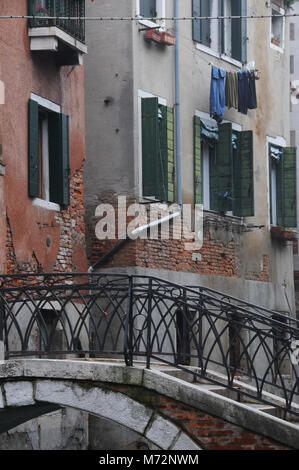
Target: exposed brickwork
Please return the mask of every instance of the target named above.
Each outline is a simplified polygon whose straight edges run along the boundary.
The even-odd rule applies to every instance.
[[[131,240],[117,253],[112,256],[103,267],[130,267],[135,266],[153,269],[159,269],[234,278],[241,277],[240,268],[241,263],[239,245],[239,239],[242,235],[240,228],[233,227],[228,220],[216,227],[210,222],[204,223],[204,234],[202,247],[199,251],[201,258],[200,262],[192,259],[193,251],[186,250],[186,244],[193,241],[186,238],[179,240],[172,236],[176,229],[172,221],[169,225],[170,239],[162,239],[165,234],[160,228],[157,239],[143,239]],[[90,264],[93,264],[110,251],[117,244],[118,224],[118,208],[114,195],[105,195],[100,204],[110,204],[114,207],[115,215],[115,239],[99,240],[95,233],[95,229],[97,221],[93,216],[90,220],[88,228]],[[269,282],[269,260],[267,256],[263,256],[261,263],[261,271],[248,273],[247,279],[265,282]],[[144,224],[149,223],[150,217],[141,219]],[[128,225],[132,218],[126,217]],[[134,201],[127,201],[127,207]],[[186,234],[190,235],[187,229]],[[161,218],[163,214],[156,218]]]
[[[56,212],[54,217],[58,227],[54,227],[59,233],[59,240],[58,253],[54,254],[53,258],[53,262],[50,270],[55,272],[73,272],[77,271],[77,266],[76,259],[74,255],[78,247],[84,255],[80,257],[85,259],[85,236],[84,211],[83,168],[79,168],[72,177],[70,181],[70,205],[65,209],[59,212]],[[34,251],[32,253],[29,261],[18,260],[15,253],[13,237],[13,233],[8,216],[7,217],[6,261],[6,274],[21,273],[35,273],[49,270],[44,268],[38,259]],[[77,263],[81,265],[79,270],[86,271],[86,263],[81,259]]]
[[[7,231],[6,240],[6,273],[8,274],[12,274],[15,272],[16,268],[16,258],[13,241],[13,236],[8,216],[6,216]]]
[[[262,261],[261,271],[258,273],[253,272],[248,274],[247,279],[251,279],[252,280],[268,282],[269,280],[269,260],[268,256],[264,255]]]
[[[145,400],[147,404],[172,421],[180,427],[186,432],[204,449],[209,450],[292,450],[286,446],[265,437],[216,417],[157,393],[152,392],[146,394]],[[118,385],[110,387],[115,390],[127,394],[138,401],[143,401],[143,397],[142,388]]]
[[[55,214],[55,218],[59,226],[60,235],[59,240],[59,248],[54,271],[71,272],[77,271],[77,267],[73,259],[74,249],[78,245],[85,249],[85,236],[84,213],[84,201],[83,178],[83,170],[81,169],[77,170],[70,181],[70,205],[64,210]]]

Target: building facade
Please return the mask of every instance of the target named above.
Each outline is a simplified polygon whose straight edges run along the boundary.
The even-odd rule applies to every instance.
[[[6,246],[1,270],[6,273],[49,271],[67,271],[86,270],[84,234],[84,219],[82,174],[85,155],[84,96],[84,76],[83,67],[79,65],[86,50],[83,36],[81,44],[73,32],[59,26],[50,26],[41,20],[28,24],[26,20],[13,19],[1,21],[1,34],[2,80],[5,86],[5,97],[6,105],[2,107],[2,159],[5,164],[5,176],[0,178],[5,191],[6,236],[2,243],[2,249]],[[29,2],[25,1],[1,2],[1,15],[25,15],[30,11],[42,16],[51,11],[51,2]]]
[[[42,16],[67,14],[84,16],[84,1],[63,2],[24,0],[4,1],[0,4],[0,15],[25,16],[29,13],[35,15],[37,20],[29,22],[25,19],[2,19],[0,31],[0,217],[0,268],[2,274],[53,272],[86,271],[83,189],[83,168],[85,157],[85,116],[83,56],[87,51],[84,35],[84,21],[68,24],[48,22]],[[67,448],[78,449],[87,448],[87,414],[67,410],[52,413],[48,416],[33,420],[7,433],[1,434],[0,449],[50,449]],[[39,312],[48,327],[55,320],[55,312],[46,308]],[[40,341],[37,328],[36,335],[32,340],[38,345]]]
[[[186,250],[181,240],[139,240],[127,243],[111,257],[106,257],[98,268],[155,275],[186,285],[203,285],[294,316],[294,291],[292,249],[294,234],[290,229],[296,226],[294,191],[295,150],[290,146],[289,99],[289,20],[283,16],[287,6],[285,1],[261,2],[256,0],[240,1],[191,1],[179,2],[163,0],[148,2],[136,0],[123,2],[117,6],[107,1],[87,3],[87,16],[130,17],[135,21],[104,21],[99,25],[90,21],[87,26],[89,53],[86,63],[86,114],[87,162],[85,176],[85,195],[88,255],[91,264],[107,254],[115,245],[118,239],[102,240],[95,234],[95,227],[103,213],[97,208],[100,203],[110,203],[118,211],[118,196],[126,196],[127,201],[140,203],[147,207],[150,202],[188,204],[204,204],[204,238],[202,248],[196,252]],[[223,117],[211,118],[210,93],[212,70],[216,80],[237,72],[253,71],[257,105],[250,110],[225,106]],[[218,16],[247,16],[266,16],[256,19],[218,20]],[[216,19],[175,21],[173,17],[191,17],[195,16],[212,17]]]
[[[299,111],[298,102],[298,94],[299,84],[298,80],[299,74],[299,64],[297,52],[298,47],[299,27],[298,17],[291,18],[290,29],[290,71],[291,93],[290,115],[291,117],[291,131],[290,137],[291,145],[298,148],[299,139],[298,124]],[[297,309],[298,311],[298,291],[299,269],[299,262],[298,249],[296,245],[294,252],[294,271]],[[298,1],[295,1],[292,6],[292,12],[299,15],[299,5]],[[298,220],[298,202],[297,204],[297,222]],[[297,165],[297,182],[298,180],[298,163]],[[297,202],[298,200],[298,189],[297,191]],[[297,234],[298,232],[298,224],[297,226]]]

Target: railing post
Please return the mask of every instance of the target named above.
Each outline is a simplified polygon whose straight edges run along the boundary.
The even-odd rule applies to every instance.
[[[125,327],[124,350],[125,362],[127,366],[133,366],[133,348],[132,344],[133,340],[133,323],[132,325],[133,319],[133,277],[129,275],[128,298],[126,312]]]
[[[150,277],[149,281],[148,296],[148,305],[147,326],[147,332],[146,353],[146,357],[147,359],[146,364],[146,368],[150,370],[151,352],[151,336],[152,316],[152,280]]]

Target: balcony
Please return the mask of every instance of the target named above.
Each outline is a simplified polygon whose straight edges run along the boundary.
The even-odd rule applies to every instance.
[[[58,65],[82,65],[82,55],[88,52],[85,43],[85,19],[79,19],[85,17],[85,0],[28,0],[28,15],[35,17],[29,20],[29,28],[28,32],[30,39],[30,50],[33,52],[51,52],[56,53],[56,58]],[[62,17],[79,18],[77,19],[61,19],[56,17]],[[58,19],[50,19],[47,17],[54,17]]]

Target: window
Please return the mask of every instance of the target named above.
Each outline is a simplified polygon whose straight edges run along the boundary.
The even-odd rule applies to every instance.
[[[155,26],[158,21],[154,18],[165,18],[165,0],[136,0],[136,14],[141,18],[140,22],[141,22],[146,26],[150,27]],[[159,25],[165,26],[165,21],[159,21]],[[153,18],[153,20],[142,20],[142,18]]]
[[[282,147],[269,143],[269,170],[270,192],[270,223],[275,226],[276,225],[287,228],[293,228],[297,226],[296,205],[296,149],[291,147]]]
[[[69,191],[69,143],[68,116],[62,114],[58,111],[60,107],[42,98],[37,97],[29,100],[29,147],[28,170],[28,192],[30,197],[37,198],[48,203],[54,203],[62,205],[68,205],[70,196]]]
[[[241,19],[224,19],[220,21],[216,19],[193,20],[193,40],[199,44],[209,48],[220,56],[225,57],[229,57],[239,62],[246,63],[247,35],[247,23],[245,18]],[[247,0],[193,0],[193,16],[211,17],[222,16],[245,16],[247,11]]]
[[[272,13],[271,22],[271,47],[277,49],[277,48],[281,51],[284,47],[284,35],[285,25],[284,10],[274,4],[271,4],[271,15]]]
[[[142,98],[141,104],[142,110],[142,178],[143,196],[153,198],[162,201],[174,202],[175,172],[174,159],[174,116],[173,109],[160,104],[158,98]]]
[[[153,18],[157,17],[157,4],[156,6],[157,1],[155,0],[140,0],[140,16],[147,18]]]
[[[203,204],[204,209],[220,212],[232,212],[234,216],[246,217],[254,215],[253,170],[253,138],[252,131],[233,131],[231,123],[215,124],[211,121],[195,116],[194,121],[194,200],[196,204]]]

